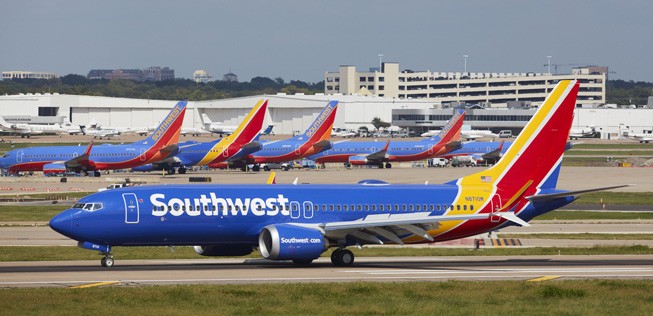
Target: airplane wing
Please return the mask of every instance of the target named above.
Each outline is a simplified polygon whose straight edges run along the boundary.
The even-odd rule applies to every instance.
[[[386,144],[383,149],[380,150],[374,153],[367,155],[366,158],[371,161],[379,161],[383,160],[387,158],[386,155],[390,142],[391,141],[387,141]]]
[[[381,237],[399,244],[403,244],[400,236],[416,235],[433,242],[433,238],[426,231],[436,228],[440,223],[448,221],[473,220],[487,219],[491,217],[498,216],[523,226],[531,226],[511,212],[504,212],[473,214],[455,215],[446,215],[432,216],[430,212],[419,212],[417,213],[395,214],[374,214],[366,216],[357,220],[325,223],[317,226],[324,231],[326,237],[337,239],[348,236],[366,243],[372,243],[383,244]]]
[[[93,165],[92,161],[89,160],[90,153],[93,146],[93,142],[91,141],[84,152],[84,153],[69,160],[65,162],[64,161],[64,165],[68,168],[75,169],[83,168],[92,169]]]

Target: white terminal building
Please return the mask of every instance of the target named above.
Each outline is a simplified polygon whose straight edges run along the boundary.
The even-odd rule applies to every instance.
[[[568,75],[534,74],[497,74],[409,72],[400,72],[397,63],[384,63],[382,71],[360,73],[352,66],[341,66],[338,73],[325,73],[325,93],[313,95],[263,95],[230,99],[189,102],[183,128],[202,127],[201,114],[206,113],[213,121],[229,125],[238,125],[259,99],[269,99],[268,112],[265,124],[273,124],[275,134],[290,134],[294,131],[304,131],[327,103],[331,100],[339,100],[339,105],[334,127],[357,130],[362,125],[372,129],[371,121],[374,117],[417,132],[429,129],[440,129],[453,114],[454,107],[462,103],[477,105],[467,111],[465,123],[476,129],[511,130],[518,132],[530,118],[557,81],[564,79],[577,79],[582,82],[573,127],[582,128],[592,126],[606,138],[616,136],[622,123],[635,132],[653,129],[653,104],[648,108],[599,108],[605,101],[605,74],[579,73]],[[102,126],[139,128],[152,126],[163,119],[177,101],[171,100],[153,100],[54,94],[25,94],[0,96],[0,113],[8,122],[61,123],[67,116],[74,124],[85,125],[95,122]]]

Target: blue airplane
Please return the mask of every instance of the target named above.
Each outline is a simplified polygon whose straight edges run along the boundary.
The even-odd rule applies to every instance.
[[[459,110],[455,114],[437,135],[417,141],[400,141],[378,142],[374,141],[356,142],[339,142],[334,144],[332,148],[308,157],[317,163],[343,163],[351,165],[376,165],[380,167],[391,168],[392,166],[391,162],[414,161],[423,160],[445,154],[460,146],[459,138],[465,114],[464,110]]]
[[[79,146],[54,146],[32,147],[13,150],[8,152],[0,158],[0,167],[11,173],[17,173],[23,171],[43,171],[45,175],[61,174],[70,171],[83,172],[122,169],[130,168],[162,159],[176,153],[178,149],[178,141],[187,103],[186,101],[180,101],[175,105],[167,116],[154,131],[150,137],[130,144],[118,145],[107,144],[94,147],[92,141],[86,148]]]
[[[101,264],[107,267],[115,265],[111,249],[116,246],[160,246],[193,245],[198,254],[206,256],[228,256],[247,255],[257,247],[263,257],[270,260],[291,260],[297,264],[308,264],[332,247],[331,260],[335,266],[350,266],[354,261],[354,254],[345,247],[368,244],[395,244],[420,243],[456,239],[488,232],[510,225],[526,226],[532,218],[570,203],[581,193],[609,189],[603,188],[578,191],[564,191],[556,188],[561,162],[572,121],[579,85],[577,81],[561,80],[499,162],[486,170],[443,184],[393,185],[377,180],[365,180],[353,185],[324,184],[281,185],[277,184],[219,185],[160,185],[122,188],[96,193],[80,199],[74,206],[51,219],[50,228],[79,242],[80,247],[96,251],[102,255]]]
[[[260,134],[261,136],[274,135],[273,131],[274,125],[268,125]]]
[[[207,165],[213,163],[223,162],[231,158],[236,159],[247,156],[259,150],[263,147],[256,141],[261,130],[266,112],[268,101],[260,100],[257,103],[234,131],[228,136],[209,142],[201,142],[190,141],[178,144],[180,149],[178,153],[174,155],[158,161],[132,168],[133,171],[167,170],[169,174],[175,173],[175,167],[181,175],[186,173],[187,168],[194,166]]]
[[[442,155],[437,156],[441,158],[451,159],[454,157],[469,157],[479,162],[494,163],[498,161],[507,151],[513,142],[478,142],[472,141],[470,142],[463,142],[460,147]]]
[[[330,136],[338,105],[338,101],[333,101],[329,102],[319,114],[303,134],[285,140],[264,142],[261,150],[250,154],[239,157],[230,158],[228,162],[208,164],[212,168],[222,168],[226,167],[235,168],[241,168],[243,171],[247,165],[253,164],[252,171],[259,171],[261,163],[279,163],[302,159],[308,156],[318,153],[331,147]]]

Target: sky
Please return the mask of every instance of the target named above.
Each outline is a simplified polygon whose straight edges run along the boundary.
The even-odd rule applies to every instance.
[[[323,80],[325,71],[338,71],[338,65],[354,65],[362,72],[379,65],[379,54],[383,54],[383,61],[398,62],[401,69],[463,72],[464,55],[468,55],[467,68],[468,72],[546,72],[547,56],[552,56],[551,64],[559,64],[557,73],[571,73],[571,66],[596,65],[609,66],[611,79],[653,82],[653,41],[650,34],[653,30],[653,0],[618,1],[596,0],[505,1],[473,0],[413,1],[365,0],[302,1],[296,0],[255,1],[103,0],[3,0],[0,6],[0,71],[24,70],[86,75],[91,69],[144,68],[151,66],[167,66],[175,70],[176,77],[191,78],[194,70],[205,69],[218,80],[231,69],[243,82],[257,76],[314,82]]]

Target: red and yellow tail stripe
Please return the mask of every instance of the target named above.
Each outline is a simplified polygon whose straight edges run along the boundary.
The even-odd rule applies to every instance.
[[[234,132],[214,145],[198,164],[199,165],[205,165],[210,163],[223,162],[230,158],[239,151],[242,146],[253,141],[260,131],[263,124],[268,103],[268,100],[259,100]]]
[[[514,207],[519,211],[529,203],[524,197],[537,193],[539,187],[560,163],[572,123],[579,83],[575,81],[564,80],[559,82],[502,158],[491,168],[459,179],[454,183],[459,187],[457,195],[453,200],[452,205],[467,205],[465,209],[455,207],[449,210],[446,215],[489,213],[508,211]],[[497,226],[506,221],[502,219],[488,220],[445,221],[436,229],[428,232],[439,240],[446,240],[475,234],[479,231],[486,231],[488,227]],[[410,237],[406,242],[417,242],[420,238]]]

